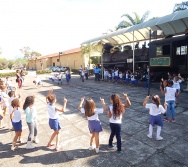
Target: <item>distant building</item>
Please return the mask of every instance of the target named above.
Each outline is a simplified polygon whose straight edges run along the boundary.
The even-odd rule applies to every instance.
[[[77,48],[69,50],[68,50],[61,52],[48,55],[37,57],[33,57],[33,58],[29,60],[28,68],[31,70],[41,70],[51,66],[67,66],[71,68],[72,69],[79,69],[80,65],[81,65],[84,67],[88,65],[88,60],[90,59],[86,56],[82,56],[81,52],[81,48]]]

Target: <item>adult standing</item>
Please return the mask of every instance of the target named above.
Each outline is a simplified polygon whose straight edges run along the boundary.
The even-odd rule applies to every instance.
[[[19,70],[16,70],[16,82],[18,83],[18,87],[21,88],[22,86],[22,82],[20,72]]]
[[[96,65],[96,67],[94,69],[95,78],[95,82],[100,81],[100,69],[98,65]]]

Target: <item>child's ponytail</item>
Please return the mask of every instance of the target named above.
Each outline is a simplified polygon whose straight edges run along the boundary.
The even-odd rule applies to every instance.
[[[152,97],[152,101],[157,105],[158,109],[160,104],[160,99],[158,95],[153,95]]]

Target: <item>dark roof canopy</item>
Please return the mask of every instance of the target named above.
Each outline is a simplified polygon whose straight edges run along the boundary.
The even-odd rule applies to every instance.
[[[94,42],[98,42],[100,41],[104,43],[110,43],[113,45],[120,45],[129,43],[133,42],[133,32],[134,34],[134,40],[135,42],[149,40],[149,35],[150,29],[152,32],[158,30],[162,30],[162,36],[165,37],[171,35],[178,35],[183,34],[188,31],[188,9],[182,11],[176,12],[169,15],[158,18],[136,25],[122,29],[113,32],[105,35],[88,40],[82,43],[81,45],[86,45]]]

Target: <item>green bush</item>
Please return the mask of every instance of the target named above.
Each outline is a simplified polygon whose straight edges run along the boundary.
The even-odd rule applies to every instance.
[[[16,78],[16,72],[8,72],[4,73],[0,73],[0,78],[3,77],[1,78],[8,77],[14,77],[15,76]],[[28,73],[28,71],[24,71],[25,75],[29,74]]]
[[[45,74],[52,73],[52,70],[37,70],[36,73],[39,74]]]

